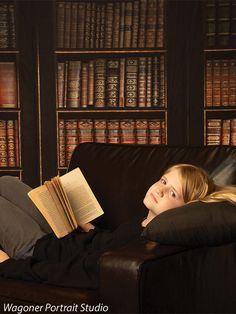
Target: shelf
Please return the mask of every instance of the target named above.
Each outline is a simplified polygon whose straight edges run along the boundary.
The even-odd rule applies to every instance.
[[[93,55],[102,54],[121,54],[132,53],[136,54],[149,53],[164,53],[168,51],[165,49],[124,49],[126,50],[118,49],[112,49],[108,50],[104,49],[100,49],[98,50],[57,50],[56,49],[55,54],[61,55],[68,54],[82,54],[80,55],[89,54]]]
[[[142,113],[146,112],[150,113],[165,112],[167,111],[167,108],[163,109],[125,109],[87,109],[75,110],[67,109],[69,110],[57,109],[58,114],[59,113],[96,113],[132,113],[130,112],[137,113]]]
[[[12,55],[16,54],[19,54],[21,52],[18,50],[6,50],[0,49],[0,55],[9,54],[14,54]]]
[[[234,112],[236,111],[236,107],[228,108],[229,107],[225,108],[219,108],[221,107],[217,108],[216,107],[212,108],[204,108],[204,111],[209,112],[220,112],[218,111],[223,112],[230,112],[230,111]]]

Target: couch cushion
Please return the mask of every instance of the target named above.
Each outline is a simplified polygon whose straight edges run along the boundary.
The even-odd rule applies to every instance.
[[[191,247],[195,247],[215,245],[219,245],[231,242],[236,241],[236,205],[228,202],[222,202],[206,203],[198,201],[200,202],[195,202],[176,208],[167,211],[157,216],[147,225],[142,234],[143,237],[149,240],[156,241],[161,244],[176,245]]]

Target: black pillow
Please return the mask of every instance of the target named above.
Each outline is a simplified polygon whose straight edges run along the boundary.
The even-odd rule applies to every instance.
[[[142,234],[145,239],[155,241],[161,244],[194,247],[218,245],[231,242],[236,241],[236,205],[229,202],[222,202],[206,203],[198,201],[177,208],[171,209],[157,216],[147,225]]]

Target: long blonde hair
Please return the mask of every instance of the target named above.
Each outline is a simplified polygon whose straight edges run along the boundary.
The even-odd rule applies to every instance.
[[[220,186],[215,184],[213,179],[209,176],[205,170],[199,167],[189,164],[177,164],[167,169],[165,173],[167,173],[173,170],[179,170],[181,175],[182,183],[182,191],[184,202],[187,203],[194,201],[213,202],[228,201],[236,204],[236,186]]]

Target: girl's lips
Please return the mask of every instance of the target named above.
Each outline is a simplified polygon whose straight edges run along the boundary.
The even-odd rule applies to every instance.
[[[158,202],[156,198],[153,193],[150,193],[151,198],[152,198],[155,203],[159,203]]]

